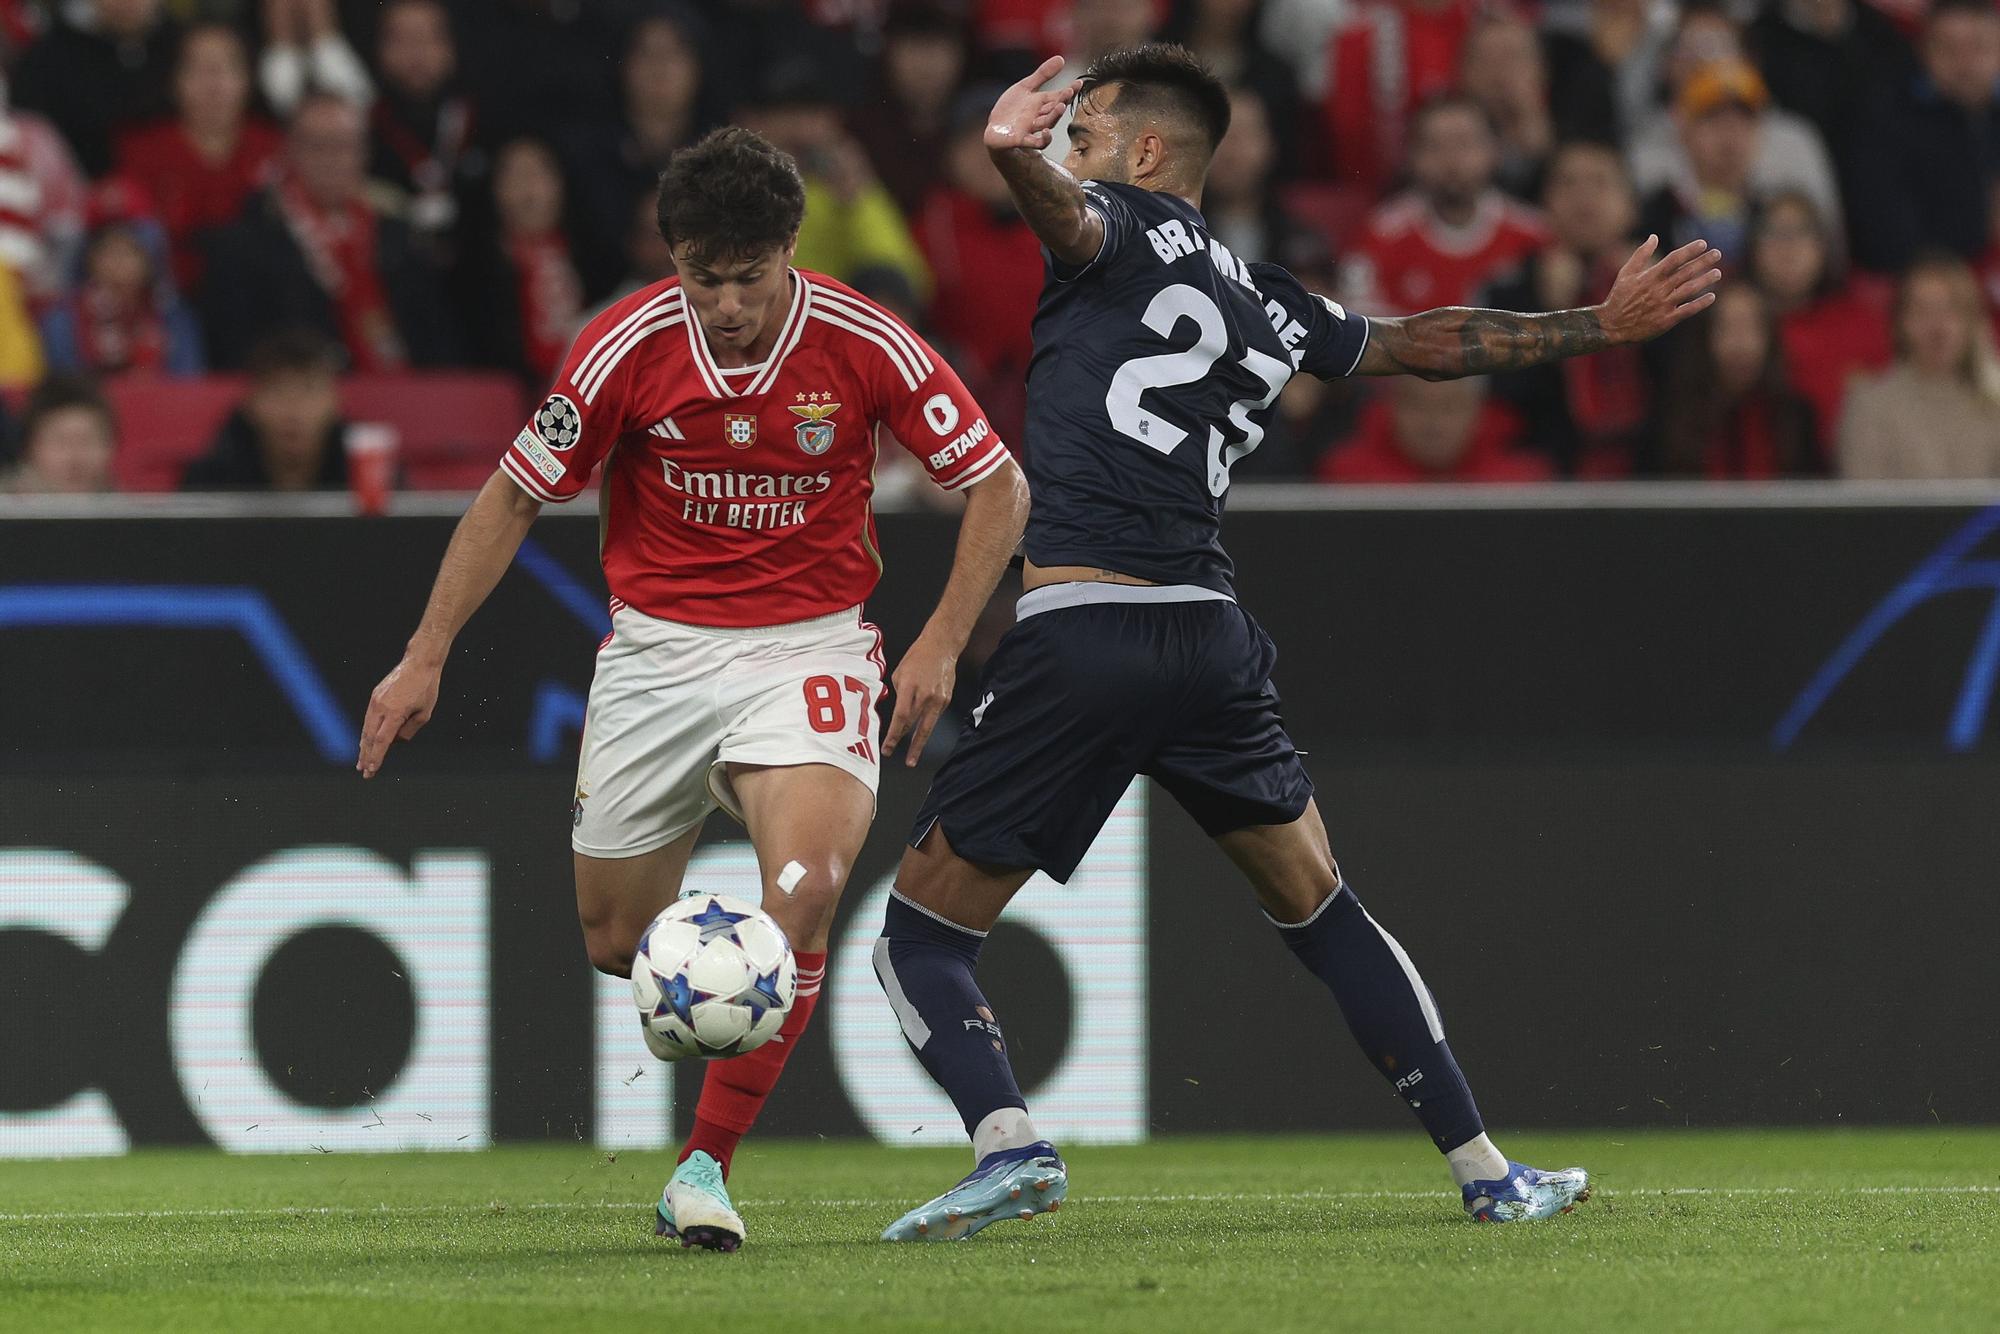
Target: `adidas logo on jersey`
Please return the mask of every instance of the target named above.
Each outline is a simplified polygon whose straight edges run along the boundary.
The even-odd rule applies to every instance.
[[[685,436],[669,415],[648,428],[649,433],[661,438],[673,440],[684,440]]]

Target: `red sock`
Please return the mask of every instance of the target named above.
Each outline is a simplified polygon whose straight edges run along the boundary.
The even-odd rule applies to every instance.
[[[793,1005],[776,1037],[750,1053],[709,1063],[696,1111],[694,1125],[678,1161],[684,1161],[696,1151],[706,1152],[717,1160],[726,1178],[734,1150],[742,1137],[750,1130],[815,1010],[825,970],[826,952],[795,952],[799,977]]]

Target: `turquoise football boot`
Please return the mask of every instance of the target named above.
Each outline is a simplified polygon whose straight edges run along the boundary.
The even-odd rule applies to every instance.
[[[992,1223],[1010,1218],[1028,1219],[1037,1214],[1057,1212],[1067,1193],[1066,1167],[1052,1144],[1041,1141],[1023,1148],[994,1152],[981,1161],[974,1171],[941,1196],[905,1214],[882,1233],[883,1241],[961,1241]]]
[[[697,1246],[723,1252],[736,1252],[745,1238],[745,1228],[730,1199],[719,1162],[707,1153],[699,1150],[680,1163],[664,1189],[656,1210],[656,1235],[678,1239],[684,1248]]]
[[[1568,1213],[1591,1196],[1589,1175],[1583,1168],[1543,1171],[1509,1160],[1507,1177],[1499,1180],[1470,1181],[1460,1188],[1467,1213],[1476,1221],[1504,1223],[1542,1219]]]

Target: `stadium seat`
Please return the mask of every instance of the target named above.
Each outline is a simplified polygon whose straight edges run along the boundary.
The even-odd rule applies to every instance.
[[[128,375],[109,378],[103,385],[119,425],[120,445],[114,466],[119,488],[129,491],[170,491],[177,488],[186,464],[205,453],[213,439],[242,397],[247,380],[241,376],[174,378]]]
[[[397,428],[406,489],[476,489],[491,474],[502,451],[524,422],[524,398],[516,380],[496,373],[454,372],[351,376],[342,382],[342,413],[350,421],[384,422]],[[245,392],[247,381],[239,375],[184,379],[126,376],[110,380],[105,387],[120,424],[122,440],[116,467],[120,487],[132,491],[174,490],[188,462],[204,453]]]

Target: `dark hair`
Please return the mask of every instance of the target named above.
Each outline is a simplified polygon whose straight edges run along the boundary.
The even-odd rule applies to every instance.
[[[1151,42],[1098,57],[1085,72],[1078,99],[1100,86],[1116,84],[1121,90],[1114,115],[1124,116],[1132,112],[1176,115],[1200,129],[1211,154],[1229,129],[1231,110],[1228,89],[1200,58],[1183,46],[1162,42]]]
[[[60,412],[81,408],[93,412],[101,418],[115,440],[117,432],[116,418],[107,400],[95,382],[87,377],[73,374],[54,374],[42,381],[28,396],[24,406],[19,438],[21,448],[24,453],[37,431],[48,418]]]
[[[785,247],[796,237],[805,213],[805,186],[795,160],[755,132],[739,127],[724,127],[674,154],[660,182],[657,216],[661,235],[673,246],[686,244],[692,257],[702,261],[751,258]]]
[[[1700,477],[1706,473],[1713,454],[1727,465],[1741,464],[1747,410],[1756,409],[1761,415],[1782,474],[1799,475],[1823,471],[1811,409],[1791,384],[1777,325],[1765,296],[1753,285],[1738,282],[1722,290],[1717,301],[1738,293],[1755,298],[1762,310],[1765,344],[1764,367],[1758,379],[1738,398],[1722,394],[1714,350],[1715,314],[1689,327],[1676,339],[1666,380],[1666,393],[1659,429],[1661,468],[1669,475]]]
[[[250,350],[245,359],[245,368],[253,382],[260,383],[284,374],[316,374],[337,375],[344,366],[343,350],[318,331],[303,327],[289,327],[273,331],[258,341]]]

